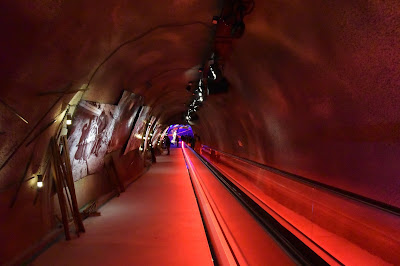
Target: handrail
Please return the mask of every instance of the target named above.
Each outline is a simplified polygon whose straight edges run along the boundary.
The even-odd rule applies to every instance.
[[[261,207],[251,198],[219,171],[217,169],[189,147],[186,144],[184,149],[189,148],[192,152],[210,171],[246,209],[281,246],[292,258],[302,265],[329,265],[320,256],[282,225],[266,211]],[[342,263],[333,257],[328,252],[328,256],[337,264],[342,265]]]
[[[199,178],[190,159],[185,150],[189,147],[182,141],[182,151],[188,172],[196,197],[202,218],[209,243],[211,252],[217,261],[215,265],[226,265],[235,266],[240,265],[237,257],[233,251],[229,242],[216,214],[215,209],[209,199],[208,193],[200,182]]]
[[[251,164],[255,166],[289,179],[305,184],[314,186],[328,191],[350,199],[392,214],[400,217],[400,208],[386,203],[363,196],[352,192],[335,187],[295,174],[267,165],[257,162],[225,152],[211,148],[203,144],[201,149],[204,149],[213,150],[217,152],[244,162]]]

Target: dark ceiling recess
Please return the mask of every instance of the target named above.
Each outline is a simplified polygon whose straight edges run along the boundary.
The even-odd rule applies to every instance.
[[[189,81],[187,86],[186,89],[186,90],[190,92],[192,89],[193,82],[191,81]]]
[[[217,94],[224,93],[228,92],[229,84],[226,78],[224,76],[222,79],[218,81],[214,80],[209,80],[208,83],[208,90],[210,95],[213,94]]]

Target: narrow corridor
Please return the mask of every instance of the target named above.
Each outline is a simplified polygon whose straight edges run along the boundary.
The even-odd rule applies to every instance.
[[[376,1],[360,0],[332,1],[192,0],[148,1],[104,0],[58,1],[46,0],[24,1],[0,1],[1,50],[0,113],[0,265],[145,265],[230,265],[325,265],[350,266],[400,265],[400,72],[400,0]]]
[[[152,166],[148,172],[128,187],[125,193],[109,202],[99,209],[101,217],[92,217],[85,220],[86,233],[82,234],[79,239],[68,241],[61,240],[43,253],[34,261],[33,265],[169,265],[212,265],[212,260],[201,218],[185,164],[181,149],[171,149],[171,156],[164,155],[157,157],[157,163]]]

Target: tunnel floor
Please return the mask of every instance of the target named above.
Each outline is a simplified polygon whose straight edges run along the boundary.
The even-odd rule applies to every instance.
[[[115,198],[99,209],[101,216],[88,218],[84,221],[86,232],[79,237],[70,241],[61,240],[53,245],[33,261],[32,265],[189,265],[212,265],[212,260],[205,232],[181,149],[172,149],[170,156],[164,155],[157,157],[157,163],[153,165],[147,173],[127,188],[126,192]]]

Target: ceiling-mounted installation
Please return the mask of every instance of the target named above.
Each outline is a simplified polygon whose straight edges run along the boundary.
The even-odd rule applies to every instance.
[[[212,53],[208,62],[204,67],[200,67],[197,71],[201,74],[199,80],[198,87],[194,89],[192,99],[188,105],[189,107],[186,113],[183,114],[183,118],[188,122],[198,119],[197,111],[207,99],[208,95],[228,92],[229,87],[229,83],[223,75],[224,63],[231,53],[231,44],[234,38],[239,38],[243,35],[245,27],[243,20],[245,16],[251,13],[254,8],[254,0],[239,0],[232,2],[226,2],[220,16],[213,16],[212,22],[216,27],[216,34],[214,44],[214,52]],[[192,87],[191,84],[186,87],[187,91],[192,91]]]
[[[199,80],[197,87],[193,92],[193,96],[190,103],[188,105],[189,107],[187,112],[184,116],[184,118],[187,122],[196,120],[199,118],[197,114],[196,113],[198,109],[198,108],[202,106],[202,102],[205,100],[206,92],[205,83],[203,82],[204,74],[202,74]]]

